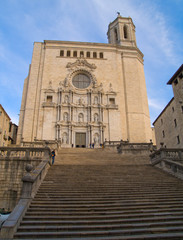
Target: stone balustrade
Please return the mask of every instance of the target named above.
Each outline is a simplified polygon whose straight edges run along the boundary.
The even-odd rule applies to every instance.
[[[105,148],[112,149],[110,150],[116,151],[116,148],[119,154],[136,155],[149,155],[155,148],[155,146],[153,146],[152,142],[148,143],[129,143],[128,141],[124,141],[123,140],[119,141],[105,141]]]
[[[0,237],[3,239],[12,239],[15,232],[21,221],[24,214],[29,206],[30,203],[32,199],[35,195],[48,170],[50,166],[50,158],[43,160],[34,170],[33,167],[30,163],[26,167],[27,174],[22,178],[23,184],[22,191],[20,199],[18,203],[4,224],[1,230],[1,234]]]
[[[50,149],[47,147],[43,148],[25,147],[0,147],[0,181],[1,185],[0,196],[0,208],[4,208],[8,211],[12,211],[15,206],[20,198],[23,183],[22,182],[22,177],[25,175],[26,171],[25,169],[27,164],[31,164],[32,165],[34,169],[44,160],[50,160]]]
[[[42,148],[26,147],[0,147],[0,160],[3,159],[24,159],[28,160],[35,159],[41,159],[46,158],[47,160],[50,156],[50,149],[46,147]]]
[[[150,160],[152,165],[162,169],[163,170],[181,179],[183,179],[183,149],[173,149],[161,148],[151,154],[150,155]]]

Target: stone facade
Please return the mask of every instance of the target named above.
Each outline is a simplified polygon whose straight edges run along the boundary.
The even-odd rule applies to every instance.
[[[180,66],[180,67],[168,82],[167,84],[172,85],[174,96],[160,114],[154,122],[153,124],[155,128],[155,132],[156,138],[157,148],[160,148],[161,145],[168,148],[183,148],[183,96],[182,92],[183,84],[183,65]]]
[[[10,121],[11,119],[10,118],[0,103],[0,146],[8,146],[9,142],[9,135]]]
[[[28,76],[25,80],[19,121],[18,144],[36,141],[57,141],[61,147],[89,147],[93,142],[97,147],[106,140],[110,141],[129,140],[129,142],[145,143],[150,141],[152,138],[144,72],[143,61],[143,55],[136,45],[135,32],[135,27],[131,18],[124,18],[119,15],[109,26],[108,33],[109,44],[80,42],[58,41],[45,40],[44,42],[35,42],[34,47],[32,61],[30,67]]]

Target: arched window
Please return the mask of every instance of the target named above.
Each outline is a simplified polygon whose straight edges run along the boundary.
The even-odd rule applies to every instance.
[[[80,51],[80,57],[84,57],[84,52],[82,51]]]
[[[90,52],[87,52],[87,57],[90,58]]]
[[[64,50],[60,50],[60,56],[64,56]]]
[[[70,57],[71,52],[68,50],[67,53],[67,57]]]
[[[103,58],[103,52],[100,52],[100,58]]]
[[[118,35],[117,28],[115,28],[114,31],[115,41],[118,42]]]
[[[78,122],[84,122],[84,117],[83,113],[79,113],[78,118]]]
[[[97,58],[97,53],[95,52],[93,52],[93,58]]]
[[[97,113],[95,113],[94,116],[94,122],[98,123],[97,122],[99,121],[99,117]]]
[[[64,122],[68,122],[68,113],[66,111],[63,115],[63,118]]]
[[[73,57],[77,57],[77,51],[74,51],[73,53]]]
[[[124,38],[127,39],[128,39],[128,28],[125,24],[123,29],[124,33]]]

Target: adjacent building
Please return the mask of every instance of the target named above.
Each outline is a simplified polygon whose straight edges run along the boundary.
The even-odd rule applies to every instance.
[[[155,132],[157,148],[159,148],[162,146],[169,148],[183,148],[183,65],[180,66],[180,67],[170,79],[167,84],[172,85],[174,97],[172,98],[160,114],[154,122],[153,124],[155,128]]]
[[[9,142],[9,136],[10,120],[11,120],[9,116],[0,103],[0,146],[8,146]]]
[[[33,54],[28,76],[25,80],[19,122],[18,139],[18,144],[26,144],[44,141],[56,142],[62,147],[88,147],[93,143],[98,146],[106,140],[113,141],[128,140],[129,142],[142,143],[149,143],[152,136],[144,72],[143,57],[143,53],[137,48],[135,33],[135,27],[131,18],[126,18],[119,15],[108,27],[108,44],[100,43],[62,41],[46,40],[43,42],[34,42]]]
[[[6,111],[5,110],[0,103],[0,146],[7,146],[12,144],[16,144],[17,133],[18,131],[18,126],[16,124],[12,123],[10,118]]]

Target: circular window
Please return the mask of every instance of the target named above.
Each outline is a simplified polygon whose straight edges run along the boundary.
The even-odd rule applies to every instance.
[[[91,81],[90,78],[85,74],[81,73],[76,75],[75,75],[72,80],[73,85],[77,88],[83,89],[88,87],[90,85]]]

